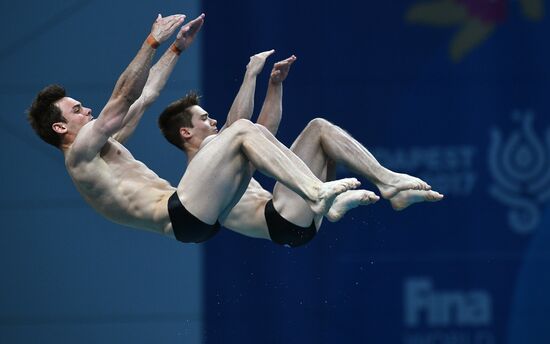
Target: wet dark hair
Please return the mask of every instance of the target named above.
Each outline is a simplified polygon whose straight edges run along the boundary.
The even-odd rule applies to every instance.
[[[37,134],[41,138],[48,143],[58,148],[61,143],[61,136],[52,129],[52,125],[57,122],[66,122],[66,119],[62,116],[62,112],[54,103],[58,101],[66,96],[66,92],[64,88],[58,85],[49,85],[40,91],[27,111],[27,118],[30,124]]]
[[[161,131],[165,138],[171,143],[180,149],[183,149],[183,146],[179,131],[181,127],[193,128],[192,119],[192,113],[188,109],[195,105],[199,105],[199,96],[195,91],[191,91],[183,97],[173,102],[163,110],[158,119],[158,124]]]

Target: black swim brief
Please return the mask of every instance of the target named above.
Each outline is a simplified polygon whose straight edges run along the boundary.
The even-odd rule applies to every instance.
[[[290,222],[281,216],[273,206],[273,201],[269,200],[266,204],[264,213],[270,236],[273,242],[283,245],[288,245],[292,247],[295,247],[303,245],[310,241],[316,235],[317,231],[314,222],[307,228],[300,227]]]
[[[183,205],[179,199],[176,191],[168,200],[168,210],[174,234],[177,240],[186,243],[200,243],[209,239],[219,232],[220,228],[220,224],[217,220],[212,226],[203,222],[190,213]]]

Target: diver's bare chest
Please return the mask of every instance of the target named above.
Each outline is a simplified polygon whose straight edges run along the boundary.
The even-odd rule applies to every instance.
[[[100,157],[104,160],[110,162],[120,162],[129,161],[134,159],[130,152],[126,148],[116,141],[114,142],[109,141],[103,148],[100,153]]]

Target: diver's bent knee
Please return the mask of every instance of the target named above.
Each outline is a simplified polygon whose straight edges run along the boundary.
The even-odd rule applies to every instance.
[[[263,133],[268,133],[272,134],[271,133],[264,125],[258,123],[254,123],[254,126]]]
[[[318,117],[311,120],[306,127],[306,129],[311,130],[317,130],[315,131],[321,130],[325,128],[333,126],[333,124],[324,118]]]
[[[246,119],[239,119],[232,124],[231,123],[231,128],[233,128],[234,133],[237,134],[243,134],[248,133],[252,131],[257,131],[257,129],[253,123],[250,120]]]
[[[253,124],[249,119],[244,119],[242,118],[237,120],[231,125],[234,126],[242,126],[247,127],[254,126],[254,122]]]

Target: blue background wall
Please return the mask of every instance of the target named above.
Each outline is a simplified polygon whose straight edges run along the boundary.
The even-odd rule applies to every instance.
[[[0,342],[134,342],[237,343],[546,343],[550,341],[549,255],[550,131],[548,92],[550,51],[545,44],[550,29],[543,1],[433,1],[422,7],[420,1],[360,2],[294,2],[285,0],[195,3],[168,1],[140,4],[101,1],[1,4],[4,45],[0,48],[2,153],[0,267],[4,273],[0,290]],[[122,228],[101,218],[80,199],[65,172],[60,153],[40,142],[25,122],[23,113],[37,90],[49,82],[63,83],[74,97],[85,100],[97,113],[108,97],[116,79],[142,42],[156,13],[184,12],[192,17],[202,10],[208,14],[201,40],[185,56],[156,106],[151,110],[128,145],[135,156],[174,184],[178,181],[186,161],[159,136],[154,122],[162,106],[191,88],[202,90],[205,108],[218,119],[224,118],[240,83],[250,54],[273,48],[277,50],[258,83],[257,109],[262,102],[271,63],[295,53],[299,57],[285,85],[283,124],[278,138],[289,145],[309,120],[320,115],[348,130],[388,167],[425,178],[447,198],[439,204],[419,204],[397,214],[385,201],[355,210],[337,224],[325,223],[314,241],[302,248],[292,250],[224,231],[204,245],[182,245],[153,234]],[[272,181],[260,179],[270,189]]]

